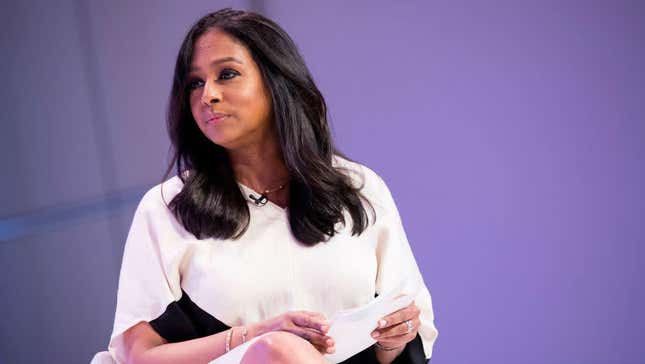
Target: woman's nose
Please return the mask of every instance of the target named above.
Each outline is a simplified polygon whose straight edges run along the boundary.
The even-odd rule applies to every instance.
[[[221,98],[221,92],[217,88],[213,81],[207,81],[203,89],[202,97],[201,101],[206,105],[210,105],[219,102]]]

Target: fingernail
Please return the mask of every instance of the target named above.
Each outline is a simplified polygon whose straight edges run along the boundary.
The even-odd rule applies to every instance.
[[[329,346],[333,346],[333,341],[331,339],[327,339],[329,340],[326,340],[326,344]]]
[[[385,320],[381,319],[378,323],[379,327],[386,327],[384,326],[388,323]]]
[[[327,325],[321,325],[320,327],[321,331],[326,332],[329,328],[329,326]]]
[[[329,353],[330,354],[335,352],[335,348],[334,347],[331,347],[327,348],[327,353]]]
[[[372,333],[372,337],[376,338],[376,337],[380,336],[380,333],[377,331],[375,331]]]

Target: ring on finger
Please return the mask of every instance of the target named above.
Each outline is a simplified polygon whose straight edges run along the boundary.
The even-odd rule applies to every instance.
[[[407,331],[406,333],[408,334],[412,332],[413,330],[413,324],[411,320],[406,320],[405,323],[407,327]]]

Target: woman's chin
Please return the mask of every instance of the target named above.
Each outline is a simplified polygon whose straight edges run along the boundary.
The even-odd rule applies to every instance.
[[[239,148],[239,144],[240,144],[237,138],[229,137],[221,135],[216,135],[218,136],[208,136],[208,139],[213,143],[228,150],[236,149]]]

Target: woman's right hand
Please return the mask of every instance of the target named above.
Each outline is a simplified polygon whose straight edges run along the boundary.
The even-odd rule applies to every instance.
[[[311,343],[316,349],[322,353],[332,353],[336,350],[334,347],[335,343],[333,339],[326,335],[329,329],[329,323],[325,317],[319,313],[307,311],[291,311],[275,317],[261,322],[255,325],[254,336],[258,336],[264,333],[272,331],[282,331],[289,332],[303,338]]]

